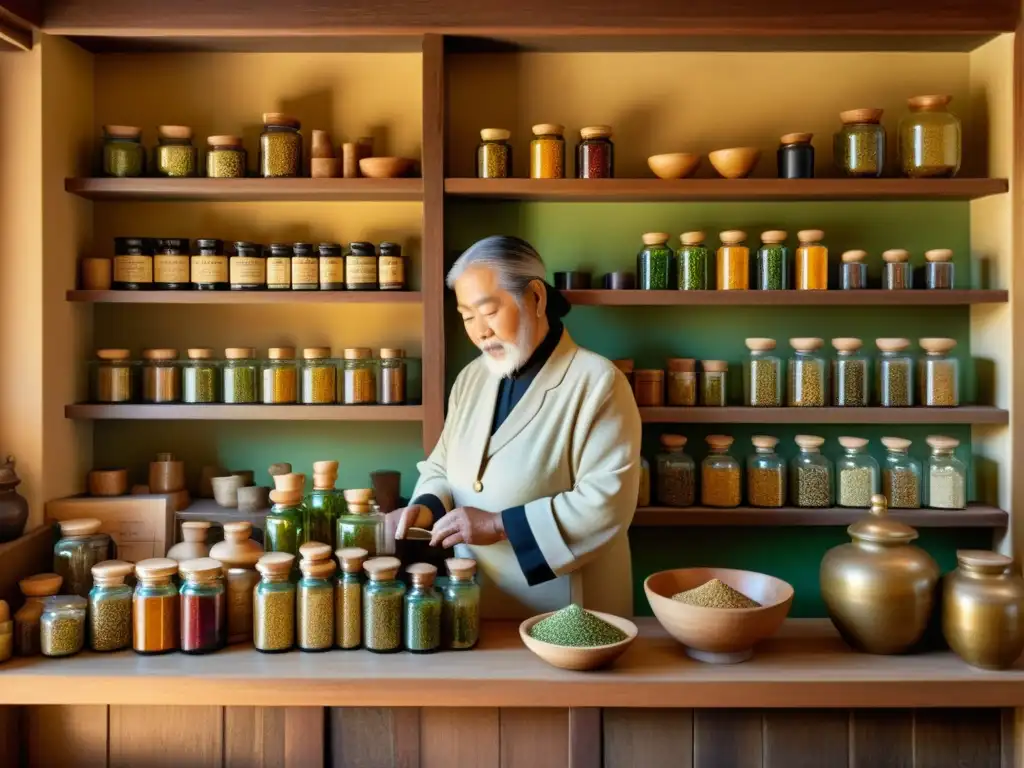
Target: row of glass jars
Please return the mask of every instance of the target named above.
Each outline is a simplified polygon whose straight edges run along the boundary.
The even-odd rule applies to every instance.
[[[226,348],[224,360],[216,360],[211,348],[194,348],[187,350],[187,360],[180,360],[177,349],[144,349],[141,362],[132,360],[130,351],[123,349],[100,349],[92,366],[92,402],[115,403],[260,404],[293,404],[398,405],[413,401],[414,395],[407,386],[411,378],[418,380],[418,359],[406,358],[403,349],[382,348],[375,358],[370,348],[345,348],[342,361],[332,358],[329,347],[304,348],[300,362],[293,346],[268,349],[268,359],[258,359],[254,348]],[[409,368],[414,366],[415,376],[409,377]]]
[[[642,290],[708,290],[709,272],[713,259],[715,270],[715,290],[827,290],[830,286],[828,250],[822,243],[825,233],[821,230],[803,230],[798,233],[799,246],[794,251],[785,244],[789,233],[781,230],[772,230],[761,233],[762,244],[755,253],[752,269],[750,248],[746,244],[747,234],[739,229],[720,232],[721,245],[714,254],[707,245],[704,231],[685,232],[680,236],[681,246],[676,252],[667,244],[671,236],[662,232],[645,233],[642,237],[644,246],[637,255],[637,287]],[[882,288],[892,290],[911,289],[914,283],[909,251],[891,248],[883,253]],[[924,282],[927,289],[952,289],[955,283],[951,249],[933,249],[925,252]],[[838,270],[838,286],[842,290],[863,289],[869,286],[865,250],[848,250],[843,253]]]
[[[575,167],[576,179],[614,178],[614,146],[611,140],[612,130],[610,126],[601,125],[584,127],[580,131],[580,140],[575,149]],[[534,137],[530,146],[530,177],[536,179],[557,179],[566,177],[564,126],[556,124],[539,124],[532,127]],[[509,143],[511,132],[505,129],[489,128],[480,130],[481,142],[478,146],[476,158],[476,172],[478,178],[507,178],[512,176],[512,149]]]
[[[371,557],[385,553],[384,519],[370,489],[337,489],[333,487],[336,478],[327,478],[326,487],[321,486],[315,473],[313,490],[305,499],[300,492],[293,494],[271,492],[272,505],[265,522],[265,546],[267,552],[286,552],[298,558],[301,546],[311,541],[323,542],[334,548],[358,548],[366,550]]]
[[[838,438],[845,454],[834,463],[820,453],[825,438],[800,434],[795,439],[800,453],[788,463],[775,452],[779,439],[768,436],[754,436],[752,440],[755,451],[746,461],[746,488],[748,504],[756,507],[779,508],[789,503],[796,507],[825,508],[833,506],[867,508],[871,506],[871,496],[882,492],[891,508],[964,509],[967,504],[967,467],[954,453],[960,441],[950,437],[930,436],[926,440],[932,451],[927,461],[923,486],[921,462],[909,455],[911,441],[895,437],[881,438],[887,454],[882,466],[866,451],[868,440],[854,437]],[[686,438],[678,435],[661,435],[663,450],[656,458],[656,498],[664,506],[687,507],[695,504],[698,483],[695,462],[685,452]],[[711,435],[706,438],[710,451],[701,464],[700,486],[702,506],[735,507],[741,503],[741,482],[740,463],[727,453],[734,440],[729,436]]]
[[[142,128],[135,126],[105,125],[103,129],[102,170],[104,177],[140,177],[148,174],[160,177],[195,177],[201,175],[199,149],[192,144],[193,132],[189,126],[163,125],[158,127],[158,144],[153,150],[151,164],[147,167],[146,151],[141,142]],[[303,175],[303,152],[300,122],[293,117],[280,113],[264,113],[257,174],[262,177],[297,177]],[[212,178],[242,178],[247,176],[247,156],[241,136],[219,135],[208,137],[205,167],[205,176]]]
[[[118,290],[206,290],[393,291],[406,289],[406,270],[401,245],[393,242],[381,242],[379,250],[370,242],[352,242],[346,253],[340,243],[321,243],[315,247],[310,243],[275,243],[267,246],[247,241],[235,241],[231,256],[225,254],[224,241],[217,239],[197,239],[193,248],[188,238],[160,238],[116,237],[111,272],[111,286]]]

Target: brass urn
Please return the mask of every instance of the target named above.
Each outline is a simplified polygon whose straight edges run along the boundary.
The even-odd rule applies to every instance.
[[[1024,650],[1024,579],[1011,573],[1012,559],[994,552],[978,550],[957,551],[958,569],[946,575],[943,581],[943,633],[951,648],[970,665],[986,669],[1004,669],[1012,666]]]
[[[821,592],[831,620],[845,640],[856,649],[874,654],[896,654],[910,650],[922,637],[930,620],[939,573],[938,565],[926,552],[910,543],[918,537],[916,529],[889,519],[885,496],[873,495],[870,518],[855,523],[847,529],[853,542],[835,547],[826,553],[820,568]]]

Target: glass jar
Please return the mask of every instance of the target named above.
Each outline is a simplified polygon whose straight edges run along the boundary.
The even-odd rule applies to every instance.
[[[614,178],[614,146],[611,140],[612,129],[609,125],[583,127],[580,132],[581,140],[576,149],[576,176],[581,179]]]
[[[43,655],[51,657],[60,657],[74,655],[84,648],[87,610],[87,602],[85,598],[75,595],[59,595],[45,598],[40,621],[40,650]]]
[[[811,143],[813,133],[791,133],[782,136],[777,153],[778,177],[782,179],[807,178],[814,178],[814,149]]]
[[[793,407],[824,407],[828,401],[827,384],[828,363],[825,358],[819,351],[823,345],[823,339],[807,337],[789,339],[794,352],[788,363],[789,377],[787,405]]]
[[[534,137],[531,143],[531,158],[530,165],[531,179],[559,179],[565,177],[565,143],[563,138],[564,126],[557,124],[539,124],[532,127]]]
[[[337,519],[345,512],[345,506],[341,491],[334,487],[337,477],[337,462],[316,462],[317,466],[333,466],[333,471],[328,473],[314,472],[313,488],[305,503],[306,521],[305,525],[306,537],[310,542],[321,542],[333,548],[336,542]]]
[[[282,347],[268,349],[268,360],[263,361],[261,365],[261,395],[263,404],[293,404],[297,402],[298,384],[298,365],[295,359],[295,347]]]
[[[247,157],[242,138],[238,136],[221,135],[207,137],[208,147],[206,162],[207,178],[244,178],[247,173]]]
[[[884,110],[868,108],[851,110],[840,113],[840,118],[843,123],[841,130],[834,135],[834,159],[839,170],[847,176],[854,177],[881,177],[884,171],[886,152],[886,132],[880,121]]]
[[[227,619],[225,585],[222,576],[222,563],[207,556],[179,563],[179,571],[183,580],[180,590],[180,651],[189,654],[204,654],[218,650],[226,645]]]
[[[744,405],[756,407],[780,407],[783,403],[783,389],[782,360],[775,352],[776,340],[768,338],[747,338],[745,343],[750,353],[744,367]]]
[[[442,596],[434,587],[437,570],[435,566],[425,563],[414,563],[406,568],[410,578],[410,587],[404,596],[403,609],[404,648],[413,653],[432,653],[441,647],[441,628]]]
[[[473,648],[478,642],[480,631],[480,588],[475,579],[476,561],[468,558],[450,558],[444,561],[450,578],[442,593],[442,640],[444,648],[454,650],[467,650]]]
[[[799,246],[796,251],[795,270],[795,289],[800,290],[828,290],[828,250],[821,243],[825,233],[821,230],[803,230],[798,233]]]
[[[226,348],[222,373],[223,393],[222,402],[226,404],[254,404],[259,402],[259,363],[255,358],[255,348]]]
[[[223,523],[224,539],[211,547],[209,555],[222,563],[225,570],[225,584],[227,607],[227,644],[251,642],[253,635],[253,592],[260,578],[254,567],[264,552],[263,545],[250,538],[253,524],[245,519]]]
[[[791,477],[791,502],[794,506],[808,508],[830,508],[833,502],[832,487],[832,462],[820,453],[820,448],[824,441],[822,437],[806,435],[796,435],[795,440],[801,452],[792,460]]]
[[[94,585],[89,595],[89,625],[90,647],[93,651],[102,652],[122,650],[128,648],[132,641],[132,610],[133,588],[124,583],[126,577],[134,572],[134,566],[129,563],[115,560],[101,562],[92,568]]]
[[[299,566],[303,576],[297,585],[297,626],[296,641],[300,650],[306,652],[318,652],[331,650],[334,646],[335,628],[334,607],[335,603],[334,584],[335,562],[330,558],[331,550],[329,546],[323,559],[303,559]]]
[[[651,505],[651,481],[650,464],[642,454],[639,461],[640,467],[640,480],[638,488],[637,503],[638,508],[647,507]]]
[[[705,236],[703,231],[685,232],[680,236],[681,246],[678,252],[678,275],[677,286],[679,290],[706,290],[708,286],[707,272],[711,254],[705,243]]]
[[[509,178],[512,174],[512,149],[508,142],[511,132],[505,129],[489,128],[480,130],[481,142],[477,147],[476,162],[477,178]]]
[[[932,290],[939,289],[953,289],[955,284],[954,273],[954,265],[952,261],[953,253],[951,249],[932,249],[925,252],[926,263],[925,268],[925,287]]]
[[[380,242],[380,254],[378,258],[378,271],[379,289],[383,291],[400,291],[406,289],[405,265],[400,244],[392,242]]]
[[[838,338],[831,341],[838,355],[832,362],[833,405],[843,407],[863,407],[869,404],[868,384],[869,380],[869,365],[867,357],[860,353],[864,342],[857,338]]]
[[[731,230],[720,233],[721,247],[717,250],[716,267],[716,285],[718,290],[747,290],[749,286],[749,249],[743,244],[746,239],[746,233],[738,230]]]
[[[642,290],[668,290],[673,284],[673,278],[675,274],[675,257],[673,251],[667,244],[670,236],[666,233],[655,233],[644,233],[642,239],[644,246],[637,256],[637,266],[638,288]]]
[[[44,573],[28,577],[19,581],[19,588],[25,597],[25,602],[14,615],[14,650],[17,655],[25,657],[34,656],[40,654],[40,624],[45,598],[55,595],[59,592],[63,578],[57,573]]]
[[[290,579],[295,558],[292,554],[283,552],[268,552],[257,561],[256,566],[261,578],[254,591],[253,598],[253,643],[256,650],[265,653],[279,653],[291,650],[295,643],[296,605],[296,586]]]
[[[336,402],[337,377],[337,366],[334,360],[330,358],[331,350],[327,347],[303,348],[303,359],[300,370],[301,385],[300,390],[300,402],[304,404],[332,404]]]
[[[662,407],[665,402],[665,394],[664,371],[655,369],[640,369],[633,372],[633,389],[636,402],[639,407]]]
[[[926,353],[919,361],[920,405],[932,407],[954,407],[959,405],[959,362],[949,354],[956,347],[956,340],[948,338],[924,338],[919,340],[919,344]]]
[[[164,125],[158,127],[158,144],[154,151],[154,167],[157,176],[170,177],[194,177],[198,175],[198,149],[192,145],[192,128],[185,126],[176,126]]]
[[[320,290],[337,291],[345,289],[345,262],[341,245],[337,243],[320,243],[318,247],[319,255],[319,272]]]
[[[266,289],[271,290],[291,290],[292,246],[286,243],[272,243],[269,247],[269,251],[266,257]]]
[[[344,363],[343,372],[338,394],[339,402],[349,405],[357,405],[374,404],[376,400],[377,389],[376,378],[376,365],[371,356],[373,352],[368,348],[347,348],[343,350]]]
[[[172,403],[181,401],[181,371],[178,359],[178,349],[145,349],[142,354],[143,358],[142,373],[142,399],[144,403]]]
[[[728,362],[719,360],[706,360],[701,362],[702,367],[701,388],[701,395],[700,402],[702,406],[717,407],[724,407],[727,403],[727,380]]]
[[[785,461],[774,451],[778,443],[778,438],[760,435],[751,438],[756,452],[747,459],[747,486],[748,502],[751,506],[763,508],[779,508],[785,504],[786,471]]]
[[[845,453],[836,462],[836,502],[838,506],[852,508],[871,508],[871,496],[880,493],[880,470],[877,461],[865,450],[869,441],[860,437],[838,437],[838,441]]]
[[[145,171],[145,151],[141,143],[142,128],[131,126],[105,125],[103,128],[102,169],[104,176],[122,178],[143,176]]]
[[[926,476],[926,496],[925,503],[927,507],[937,509],[965,509],[967,505],[966,489],[967,485],[967,468],[965,463],[956,457],[955,450],[959,445],[959,440],[943,436],[929,436],[926,440],[932,451],[927,463]]]
[[[383,516],[374,512],[369,496],[359,489],[348,489],[343,492],[346,503],[346,511],[337,517],[336,540],[337,546],[341,548],[356,548],[365,549],[371,558],[382,552],[383,524]],[[366,501],[352,501],[356,498],[364,498]]]
[[[314,291],[319,289],[319,255],[314,253],[312,243],[297,242],[292,245],[291,271],[290,281],[292,290],[301,291]]]
[[[876,339],[879,352],[877,363],[877,390],[879,398],[879,405],[885,407],[909,407],[913,405],[913,357],[905,352],[910,344],[909,339],[891,338]]]
[[[267,286],[267,265],[262,246],[256,243],[244,241],[234,242],[235,253],[229,258],[229,286],[231,290],[265,290]]]
[[[740,506],[740,468],[738,462],[727,453],[733,442],[733,437],[721,435],[710,435],[706,437],[709,448],[709,453],[702,463],[701,484],[702,505],[711,507],[730,508]]]
[[[695,505],[696,469],[693,459],[683,451],[688,439],[682,435],[663,434],[659,440],[664,451],[656,456],[657,500],[659,504],[672,507],[687,507]]]
[[[260,175],[265,178],[276,177],[297,177],[302,175],[302,138],[299,132],[302,124],[296,119],[281,113],[264,113],[263,118],[264,127],[260,137]]]
[[[697,405],[697,385],[696,360],[687,358],[669,358],[666,362],[667,371],[666,382],[666,404],[675,407],[691,407]]]
[[[182,365],[181,373],[182,381],[182,403],[201,404],[217,402],[217,395],[220,389],[218,378],[218,364],[213,358],[213,350],[208,348],[193,348],[187,350],[187,360]]]
[[[369,242],[352,242],[350,246],[350,250],[345,263],[345,286],[347,290],[371,291],[378,290],[378,265],[379,259],[374,245]]]
[[[164,238],[157,240],[153,258],[153,288],[159,290],[191,290],[190,271],[190,241],[186,238]]]
[[[882,469],[882,490],[890,508],[915,509],[921,507],[921,465],[917,460],[909,456],[910,440],[893,437],[883,437],[881,441],[888,451]]]
[[[115,237],[115,253],[112,266],[112,285],[115,290],[147,290],[153,288],[153,250],[152,243],[148,238],[125,237]]]
[[[195,290],[228,290],[230,286],[228,264],[228,259],[224,252],[223,240],[206,238],[195,241],[197,253],[191,256],[191,281]]]
[[[366,561],[364,566],[368,579],[363,591],[363,623],[364,647],[368,650],[380,653],[394,652],[400,650],[402,643],[402,619],[405,585],[396,578],[401,562],[395,557],[378,557]]]
[[[789,261],[789,250],[785,244],[787,233],[780,230],[774,230],[761,233],[762,246],[758,249],[756,256],[756,290],[784,290],[788,288]]]
[[[376,403],[383,405],[398,405],[406,403],[407,368],[404,350],[395,348],[381,348],[379,354],[379,371],[376,375],[377,390],[376,395]]]
[[[913,288],[913,275],[909,260],[909,252],[903,249],[892,249],[882,252],[883,259],[882,288],[888,290],[908,290]]]
[[[866,289],[868,285],[867,265],[863,262],[867,255],[866,251],[860,250],[849,250],[842,253],[839,279],[840,289],[845,290]]]
[[[303,508],[301,491],[295,494],[275,490],[271,492],[272,507],[265,520],[264,531],[264,544],[266,552],[281,552],[290,554],[298,559],[299,547],[309,540],[305,528],[306,517]]]
[[[92,365],[92,400],[98,403],[129,403],[135,400],[135,371],[138,365],[130,360],[130,351],[126,349],[100,349],[96,351],[97,359]]]
[[[335,553],[341,565],[341,570],[336,579],[335,592],[335,642],[338,648],[347,650],[359,648],[362,643],[362,614],[363,564],[368,554],[366,550],[359,548],[341,548]]]
[[[92,518],[60,520],[60,537],[54,546],[54,571],[62,577],[62,593],[87,598],[93,586],[92,569],[94,565],[114,557],[112,540],[108,534],[100,532],[102,521]]]
[[[901,173],[912,178],[939,177],[949,178],[955,176],[961,165],[961,125],[959,119],[946,109],[953,97],[946,95],[928,95],[908,98],[910,113],[901,119],[899,127],[899,154]]]
[[[138,562],[135,567],[137,582],[133,597],[133,648],[136,653],[144,655],[162,654],[177,650],[179,642],[179,593],[171,580],[178,572],[178,562],[167,558],[150,558]]]

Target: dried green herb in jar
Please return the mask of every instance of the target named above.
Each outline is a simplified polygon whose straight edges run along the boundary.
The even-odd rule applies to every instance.
[[[186,403],[199,404],[216,402],[218,389],[218,383],[217,379],[218,367],[216,362],[212,360],[213,350],[208,348],[194,348],[187,350],[188,360],[182,367],[182,401]]]
[[[830,497],[830,479],[827,467],[813,466],[797,466],[795,504],[802,507],[829,507],[831,502]]]
[[[678,252],[678,275],[677,286],[679,290],[707,290],[707,266],[711,256],[711,252],[705,245],[705,236],[703,231],[685,232],[681,236],[681,246]]]
[[[260,139],[260,174],[264,177],[296,177],[302,174],[302,139],[299,133],[301,126],[299,121],[292,117],[279,113],[267,113],[263,115],[264,129]]]
[[[227,348],[225,352],[226,361],[222,370],[223,388],[223,402],[227,404],[250,404],[258,402],[258,364],[255,359],[255,350],[251,348]]]
[[[207,155],[207,178],[242,178],[246,176],[246,154],[241,137],[225,135],[208,136],[209,149]]]
[[[47,598],[43,601],[43,611],[40,622],[40,650],[44,656],[65,656],[78,653],[84,646],[87,603],[85,598],[75,595],[61,595]]]
[[[290,552],[268,552],[261,557],[255,566],[261,575],[261,580],[254,590],[253,601],[253,641],[257,651],[273,653],[290,650],[295,643],[296,586],[289,580],[295,558]]]
[[[102,153],[102,168],[104,176],[121,178],[142,176],[145,169],[145,152],[141,143],[141,128],[130,126],[104,125],[104,139]]]
[[[375,582],[371,580],[364,588],[363,598],[364,620],[364,648],[378,653],[400,650],[402,639],[401,635],[404,586],[399,582],[390,579],[375,586]]]
[[[155,160],[154,164],[157,175],[171,177],[195,177],[198,172],[198,150],[191,144],[192,134],[192,128],[185,126],[175,126],[165,125],[158,127],[159,144],[154,150]]]
[[[819,338],[794,338],[789,341],[795,352],[789,363],[788,405],[800,407],[823,407],[826,403],[826,361],[818,352],[824,342]]]
[[[358,648],[362,642],[362,576],[363,564],[368,554],[367,550],[359,548],[342,548],[337,550],[336,554],[341,566],[341,572],[337,577],[335,589],[335,642],[338,647],[344,649]]]
[[[508,142],[510,130],[490,128],[480,130],[481,142],[477,150],[477,178],[506,178],[512,175],[512,163],[511,148]]]
[[[728,365],[726,361],[706,360],[702,363],[701,392],[701,406],[707,406],[724,407],[727,402],[727,392],[726,381]]]
[[[675,269],[675,257],[671,248],[667,244],[670,235],[664,233],[646,233],[641,237],[645,247],[637,255],[637,287],[643,290],[665,290],[672,287],[672,279]]]
[[[303,577],[299,582],[297,592],[298,615],[297,641],[300,649],[307,652],[328,650],[334,646],[335,628],[334,608],[335,600],[333,577],[336,567],[334,562],[330,557],[330,546],[324,546],[325,554],[321,560],[311,555],[304,554],[300,567]]]
[[[437,570],[435,566],[424,563],[415,563],[406,568],[412,584],[404,598],[404,645],[407,650],[418,653],[425,653],[437,650],[441,643],[441,624],[442,602],[441,595],[434,589],[433,585]]]
[[[787,232],[779,230],[773,230],[762,233],[762,244],[756,255],[756,286],[758,290],[785,290],[787,286],[789,251],[785,244]]]

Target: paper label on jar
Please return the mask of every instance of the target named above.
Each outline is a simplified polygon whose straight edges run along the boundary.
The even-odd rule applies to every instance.
[[[113,267],[113,278],[115,282],[124,283],[153,283],[153,258],[145,255],[115,255]]]
[[[162,254],[154,257],[154,280],[158,283],[188,283],[190,279],[190,257],[186,255],[168,255]]]
[[[347,260],[346,269],[346,283],[355,285],[364,284],[377,284],[377,257],[373,256],[349,255]]]
[[[319,276],[319,262],[317,257],[293,257],[291,267],[291,279],[292,285],[318,285]]]
[[[291,286],[291,263],[292,259],[288,257],[270,257],[266,259],[266,278],[268,286]]]
[[[192,256],[191,261],[191,272],[192,282],[197,284],[228,283],[228,256],[211,255],[213,256]]]
[[[340,256],[321,256],[319,262],[319,277],[321,285],[330,284],[337,284],[344,283],[344,257]]]
[[[251,285],[261,285],[266,284],[266,259],[254,257],[235,256],[230,258],[230,284]]]
[[[379,259],[379,282],[382,284],[404,284],[404,260],[399,257],[381,256]]]

